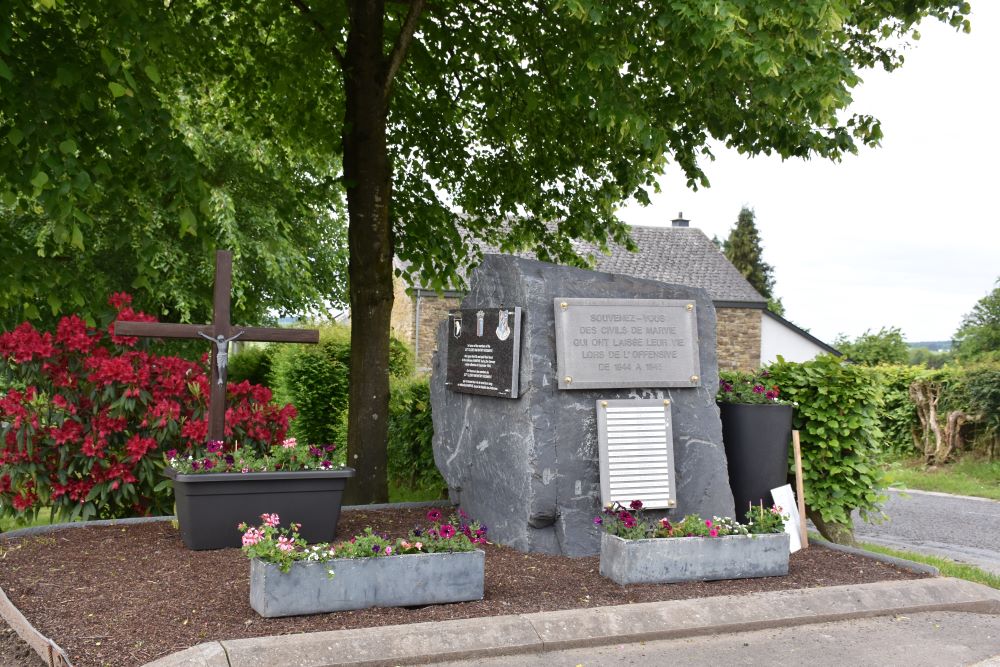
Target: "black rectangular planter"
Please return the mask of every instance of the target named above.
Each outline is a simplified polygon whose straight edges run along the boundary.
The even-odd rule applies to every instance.
[[[300,535],[309,543],[333,541],[340,513],[343,490],[348,479],[354,475],[354,469],[274,472],[181,474],[167,466],[163,473],[173,480],[177,517],[183,542],[191,550],[201,550],[240,547],[242,535],[236,527],[243,522],[258,526],[262,513],[277,513],[284,527],[293,522],[301,524]]]

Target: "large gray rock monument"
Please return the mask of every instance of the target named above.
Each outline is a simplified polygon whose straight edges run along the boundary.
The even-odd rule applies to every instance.
[[[694,512],[704,517],[735,515],[715,395],[718,384],[715,309],[707,293],[701,289],[556,265],[504,255],[488,255],[470,277],[470,291],[461,304],[463,309],[521,307],[520,397],[506,398],[460,393],[446,387],[448,322],[441,324],[431,380],[435,462],[448,484],[452,500],[489,528],[490,540],[524,551],[553,553],[574,556],[593,555],[600,551],[600,530],[592,521],[601,511],[601,497],[596,400],[658,398],[671,400],[676,491],[676,507],[656,514],[679,518]],[[554,299],[685,299],[695,302],[701,382],[695,387],[658,387],[558,389]]]

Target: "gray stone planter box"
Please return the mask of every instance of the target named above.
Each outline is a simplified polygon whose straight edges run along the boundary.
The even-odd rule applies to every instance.
[[[628,540],[605,533],[601,537],[600,574],[620,584],[658,583],[779,576],[787,575],[789,558],[789,537],[787,533],[744,536],[731,536],[711,538],[695,537]]]
[[[415,606],[483,599],[485,553],[479,549],[469,552],[421,554],[351,559],[336,559],[325,562],[295,562],[288,573],[284,573],[275,565],[256,559],[251,560],[250,581],[250,605],[256,612],[265,617],[274,617],[322,613],[372,607]],[[335,574],[331,579],[328,573],[331,568]]]
[[[340,513],[342,493],[348,480],[356,472],[351,468],[286,472],[218,473],[181,474],[171,467],[166,467],[163,474],[172,480],[180,532],[184,545],[193,550],[202,550],[240,547],[242,535],[236,527],[241,523],[258,525],[262,513],[278,513],[284,527],[293,522],[302,524],[300,535],[309,543],[333,541]]]

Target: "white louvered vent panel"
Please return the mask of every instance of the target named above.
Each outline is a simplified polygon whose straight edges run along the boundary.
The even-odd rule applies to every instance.
[[[637,400],[597,400],[601,477],[602,503],[617,502],[627,506],[632,500],[641,500],[649,509],[676,507],[676,491],[674,487],[673,444],[669,402],[662,399],[641,399]]]

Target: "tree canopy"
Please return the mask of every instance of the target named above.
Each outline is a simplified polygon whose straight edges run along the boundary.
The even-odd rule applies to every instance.
[[[202,249],[241,241],[244,253],[260,252],[265,274],[253,278],[262,300],[278,301],[269,282],[307,272],[322,291],[331,287],[313,249],[329,242],[327,218],[342,192],[347,202],[352,354],[348,452],[359,497],[385,498],[385,444],[388,398],[388,348],[394,254],[427,285],[444,287],[477,255],[479,238],[505,249],[531,246],[541,258],[575,262],[571,238],[631,245],[614,208],[630,196],[644,203],[666,169],[681,169],[693,188],[709,184],[703,168],[713,137],[744,153],[836,159],[882,137],[877,119],[847,110],[862,67],[902,65],[900,48],[926,16],[968,31],[968,4],[959,0],[684,1],[512,3],[332,0],[137,3],[132,0],[13,0],[12,22],[0,26],[0,165],[6,225],[24,231],[13,263],[36,268],[7,274],[23,300],[50,293],[43,263],[27,258],[37,248],[56,261],[97,250],[110,238],[105,258],[137,258],[133,283],[162,284],[173,274],[175,286],[161,297],[181,303],[204,282],[197,270],[174,270],[175,262],[208,262]],[[220,185],[230,173],[224,160],[210,161],[190,135],[210,120],[209,137],[234,140],[247,171],[270,177],[233,194]],[[237,208],[252,199],[260,208]]]
[[[1000,279],[998,279],[996,288],[977,302],[971,311],[965,315],[959,328],[954,335],[954,348],[957,357],[962,360],[971,360],[990,357],[1000,360]]]
[[[0,263],[0,324],[9,328],[23,319],[52,323],[60,313],[77,312],[94,319],[111,291],[133,291],[138,306],[161,316],[189,321],[210,320],[215,246],[235,251],[236,316],[257,323],[271,311],[300,313],[322,309],[327,302],[346,302],[346,251],[337,155],[298,151],[294,154],[271,137],[250,133],[232,120],[221,81],[207,82],[185,77],[184,33],[167,12],[145,9],[128,2],[36,3],[14,2],[9,21],[0,26],[0,230],[5,240],[4,262]]]
[[[853,341],[841,334],[834,342],[834,347],[841,351],[846,358],[861,365],[874,366],[881,364],[907,364],[910,357],[909,347],[903,338],[901,330],[897,327],[883,328],[874,333],[867,330]]]

